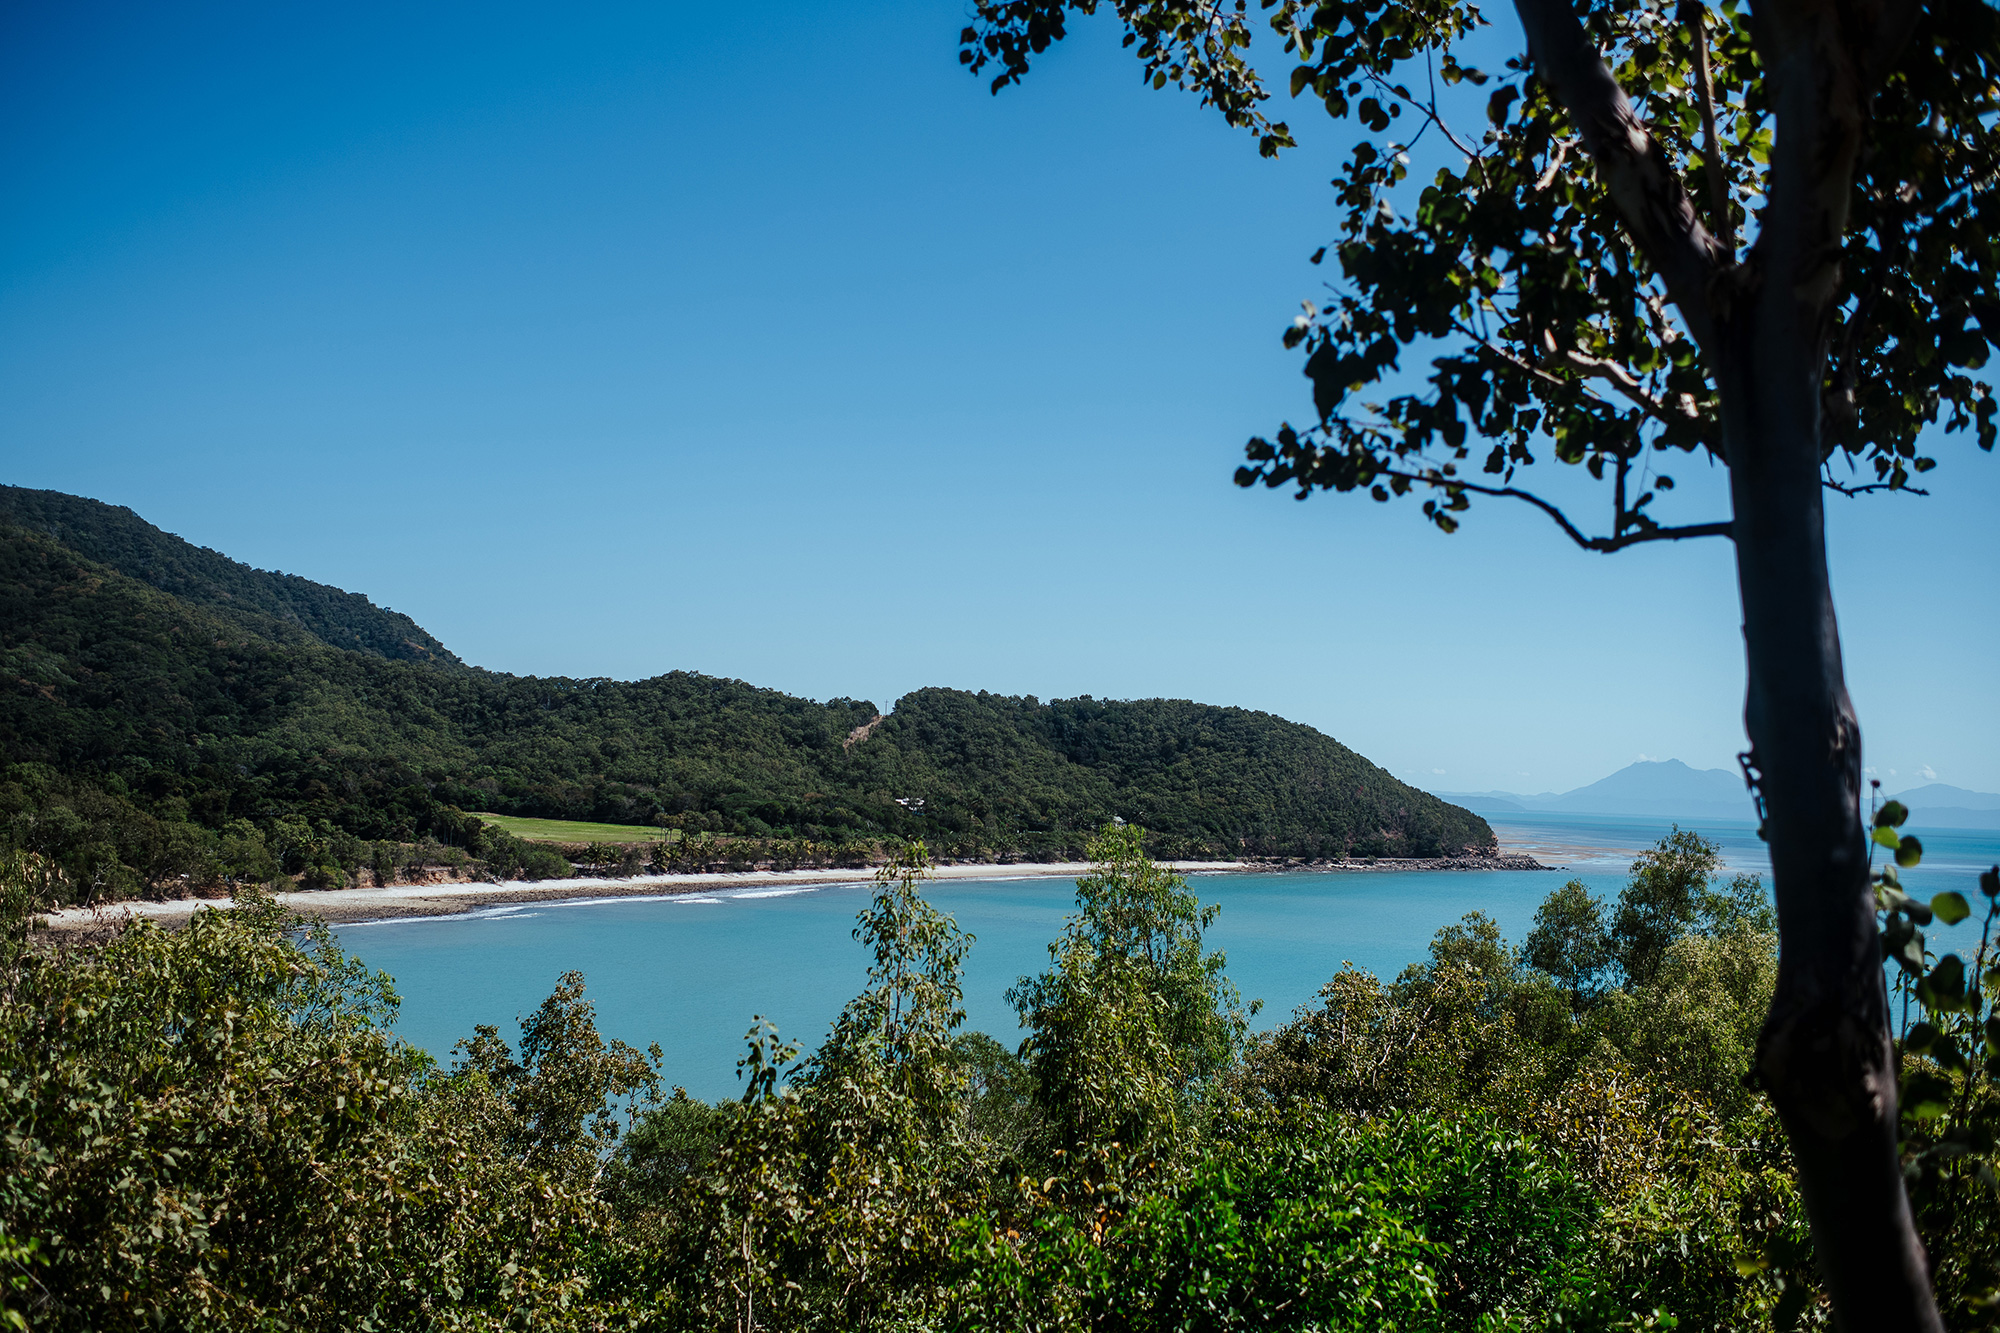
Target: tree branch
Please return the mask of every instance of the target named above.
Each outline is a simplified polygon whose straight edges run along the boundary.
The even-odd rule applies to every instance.
[[[1557,350],[1552,332],[1544,330],[1544,343],[1549,352],[1583,374],[1605,379],[1626,397],[1662,423],[1676,424],[1665,403],[1649,394],[1639,380],[1625,368],[1613,361],[1588,355],[1574,348]],[[1685,402],[1685,394],[1680,414],[1687,419],[1698,419],[1699,413]]]
[[[1429,121],[1436,125],[1448,140],[1470,161],[1479,163],[1483,184],[1485,178],[1484,165],[1481,153],[1462,142],[1444,122],[1437,110],[1435,84],[1435,73],[1430,54],[1426,54],[1427,75],[1429,80],[1429,100],[1424,109]],[[1414,105],[1414,99],[1406,99]]]
[[[1679,17],[1689,25],[1692,34],[1703,137],[1703,155],[1711,200],[1711,220],[1715,225],[1719,241],[1727,257],[1733,261],[1736,248],[1731,203],[1720,153],[1714,115],[1714,86],[1705,28],[1705,7],[1701,0],[1682,0]]]
[[[1568,382],[1540,367],[1519,358],[1490,342],[1483,339],[1481,335],[1458,320],[1453,320],[1454,327],[1463,335],[1474,340],[1479,349],[1521,372],[1530,375],[1554,386],[1567,388],[1571,386]]]
[[[1544,345],[1550,353],[1581,374],[1607,380],[1626,397],[1650,416],[1664,424],[1678,424],[1685,420],[1699,420],[1700,415],[1686,394],[1682,394],[1678,417],[1670,410],[1665,402],[1650,395],[1640,381],[1616,362],[1590,356],[1574,349],[1558,350],[1551,333],[1544,331]],[[1457,331],[1475,341],[1479,349],[1520,371],[1553,385],[1568,387],[1569,382],[1496,346],[1459,321],[1453,320]]]
[[[1515,0],[1538,77],[1552,90],[1568,112],[1639,249],[1662,278],[1697,342],[1711,346],[1714,326],[1708,298],[1709,282],[1725,267],[1729,257],[1702,224],[1684,188],[1579,21],[1570,0]]]
[[[1926,497],[1931,493],[1924,488],[1882,482],[1853,485],[1838,482],[1830,477],[1822,477],[1821,483],[1824,488],[1851,497],[1873,492],[1882,491],[1899,492]]]
[[[1533,190],[1538,194],[1546,190],[1553,182],[1575,141],[1574,139],[1565,138],[1557,141],[1554,151],[1550,154],[1547,166],[1537,180]]]
[[[1415,473],[1386,467],[1377,475],[1402,478],[1411,482],[1449,491],[1465,491],[1490,497],[1520,499],[1546,513],[1572,541],[1585,550],[1608,553],[1646,542],[1671,541],[1710,536],[1733,537],[1733,524],[1727,521],[1669,527],[1654,525],[1607,537],[1587,537],[1557,506],[1532,493],[1513,487],[1494,487],[1434,474]]]

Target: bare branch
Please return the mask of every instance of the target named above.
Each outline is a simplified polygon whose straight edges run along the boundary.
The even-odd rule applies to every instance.
[[[1521,500],[1543,511],[1580,547],[1586,550],[1608,553],[1646,542],[1673,541],[1710,536],[1733,537],[1733,524],[1727,521],[1669,527],[1650,525],[1609,537],[1587,537],[1557,506],[1530,492],[1513,487],[1493,487],[1431,473],[1417,473],[1386,467],[1378,475],[1396,477],[1450,492],[1464,491],[1491,497]]]
[[[1458,137],[1443,120],[1437,109],[1436,99],[1435,72],[1430,55],[1426,55],[1427,74],[1429,81],[1429,101],[1423,108],[1430,122],[1436,125],[1447,139],[1470,161],[1479,162],[1482,179],[1484,181],[1484,166],[1481,153],[1463,142]],[[1406,99],[1415,106],[1414,98]],[[1381,83],[1380,78],[1375,81]]]
[[[1701,223],[1679,179],[1578,20],[1570,0],[1515,0],[1537,73],[1567,109],[1639,249],[1659,273],[1698,343],[1712,344],[1713,322],[1708,299],[1709,283],[1730,259]]]
[[[1930,494],[1927,489],[1906,485],[1899,485],[1888,482],[1880,482],[1855,485],[1838,482],[1830,477],[1822,477],[1822,487],[1850,497],[1878,491],[1897,492],[1926,497]]]

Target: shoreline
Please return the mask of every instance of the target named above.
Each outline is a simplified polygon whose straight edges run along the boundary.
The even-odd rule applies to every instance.
[[[620,878],[580,877],[532,881],[473,881],[343,889],[283,891],[272,895],[281,905],[329,924],[348,925],[418,918],[467,915],[484,909],[569,901],[649,897],[866,884],[874,881],[872,867],[647,875]],[[1185,875],[1229,873],[1392,873],[1420,870],[1554,870],[1529,856],[1505,855],[1482,857],[1326,862],[1174,861],[1158,864]],[[90,908],[70,907],[43,914],[41,921],[52,930],[86,930],[143,919],[171,926],[184,923],[201,909],[224,910],[233,906],[229,898],[188,898],[165,900],[127,900]],[[933,866],[930,879],[998,881],[1037,878],[1074,878],[1091,870],[1089,862],[963,863]]]

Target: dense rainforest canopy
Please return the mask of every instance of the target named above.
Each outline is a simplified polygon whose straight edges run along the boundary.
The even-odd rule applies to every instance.
[[[1146,825],[1159,853],[1193,857],[1439,856],[1492,851],[1493,835],[1480,818],[1408,786],[1316,730],[1263,713],[1177,701],[1051,700],[927,688],[904,697],[885,718],[867,701],[806,699],[682,671],[636,682],[519,677],[467,667],[410,620],[341,590],[252,569],[158,531],[130,511],[68,496],[7,488],[0,498],[0,828],[12,844],[65,862],[71,881],[117,891],[188,880],[353,872],[369,859],[363,844],[482,838],[462,811],[586,819],[737,838],[853,843],[921,839],[950,856],[1075,856],[1093,828],[1115,817]]]

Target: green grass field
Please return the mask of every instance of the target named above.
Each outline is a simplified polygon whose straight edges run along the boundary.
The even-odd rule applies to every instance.
[[[664,830],[650,827],[508,816],[475,811],[478,818],[518,838],[530,841],[570,844],[591,843],[649,843],[660,841],[663,835],[670,839],[679,837],[679,830]]]

